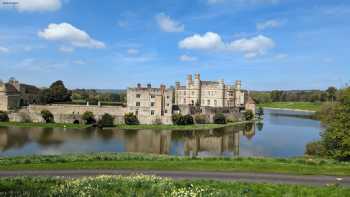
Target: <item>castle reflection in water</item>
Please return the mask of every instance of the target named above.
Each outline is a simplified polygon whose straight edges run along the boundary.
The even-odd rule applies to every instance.
[[[4,128],[0,128],[0,155],[20,155],[43,154],[56,154],[86,152],[131,152],[174,155],[197,156],[238,156],[240,151],[240,137],[245,137],[250,140],[255,134],[256,127],[260,130],[261,125],[249,124],[239,126],[221,128],[219,129],[190,131],[162,130],[121,130],[117,129],[101,130],[92,128],[83,130],[71,129],[44,129]]]

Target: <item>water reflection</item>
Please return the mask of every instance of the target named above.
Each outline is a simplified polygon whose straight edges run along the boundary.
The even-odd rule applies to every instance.
[[[37,128],[33,129],[21,128],[0,128],[0,156],[8,155],[51,154],[99,152],[132,152],[175,155],[198,156],[297,156],[302,155],[307,142],[315,140],[319,138],[320,125],[318,121],[287,116],[279,116],[269,111],[265,111],[265,115],[264,122],[253,124],[245,124],[239,126],[208,130],[198,131],[142,130],[121,130],[117,129],[101,130],[93,128],[83,130],[75,129],[43,129]]]

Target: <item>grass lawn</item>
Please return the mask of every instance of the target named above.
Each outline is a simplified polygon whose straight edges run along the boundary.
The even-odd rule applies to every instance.
[[[121,124],[116,126],[117,128],[129,130],[146,129],[165,129],[184,130],[202,130],[209,129],[222,128],[224,127],[237,125],[247,123],[247,121],[243,121],[245,122],[239,122],[223,124],[203,124],[183,125],[129,125]]]
[[[104,176],[67,179],[40,177],[33,178],[25,177],[4,178],[0,179],[0,192],[5,196],[73,196],[150,196],[154,197],[163,196],[185,197],[190,196],[213,196],[232,197],[230,196],[260,197],[301,196],[316,196],[320,197],[343,196],[348,196],[350,192],[350,188],[338,186],[317,187],[297,185],[271,184],[261,183],[244,183],[229,181],[191,180],[175,180],[153,176],[137,175],[128,177],[116,176]]]
[[[266,103],[260,104],[258,105],[262,107],[275,108],[292,109],[305,110],[316,111],[320,109],[321,103],[303,102],[274,102],[270,103]]]
[[[0,122],[0,127],[10,127],[29,128],[75,128],[82,129],[90,127],[91,125],[74,124],[68,123],[31,123],[13,122]]]
[[[303,175],[343,175],[350,176],[350,162],[340,162],[332,160],[315,158],[236,158],[200,158],[180,157],[161,155],[133,154],[127,153],[92,153],[90,154],[79,154],[48,156],[35,156],[13,157],[6,157],[0,158],[0,170],[33,170],[78,169],[133,169],[156,170],[172,170],[205,171],[241,172],[274,173],[281,173]]]

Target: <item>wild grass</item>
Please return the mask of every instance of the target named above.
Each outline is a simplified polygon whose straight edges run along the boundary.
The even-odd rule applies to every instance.
[[[320,108],[322,103],[304,102],[270,102],[272,103],[267,103],[259,104],[259,106],[264,107],[275,108],[288,109],[299,110],[303,110],[318,111]]]

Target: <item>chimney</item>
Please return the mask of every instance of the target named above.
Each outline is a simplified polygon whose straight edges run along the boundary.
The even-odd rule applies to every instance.
[[[175,85],[176,83],[176,89],[179,89],[180,87],[180,82],[178,81],[176,81]]]
[[[187,78],[187,85],[193,84],[192,83],[192,75],[188,75]]]

